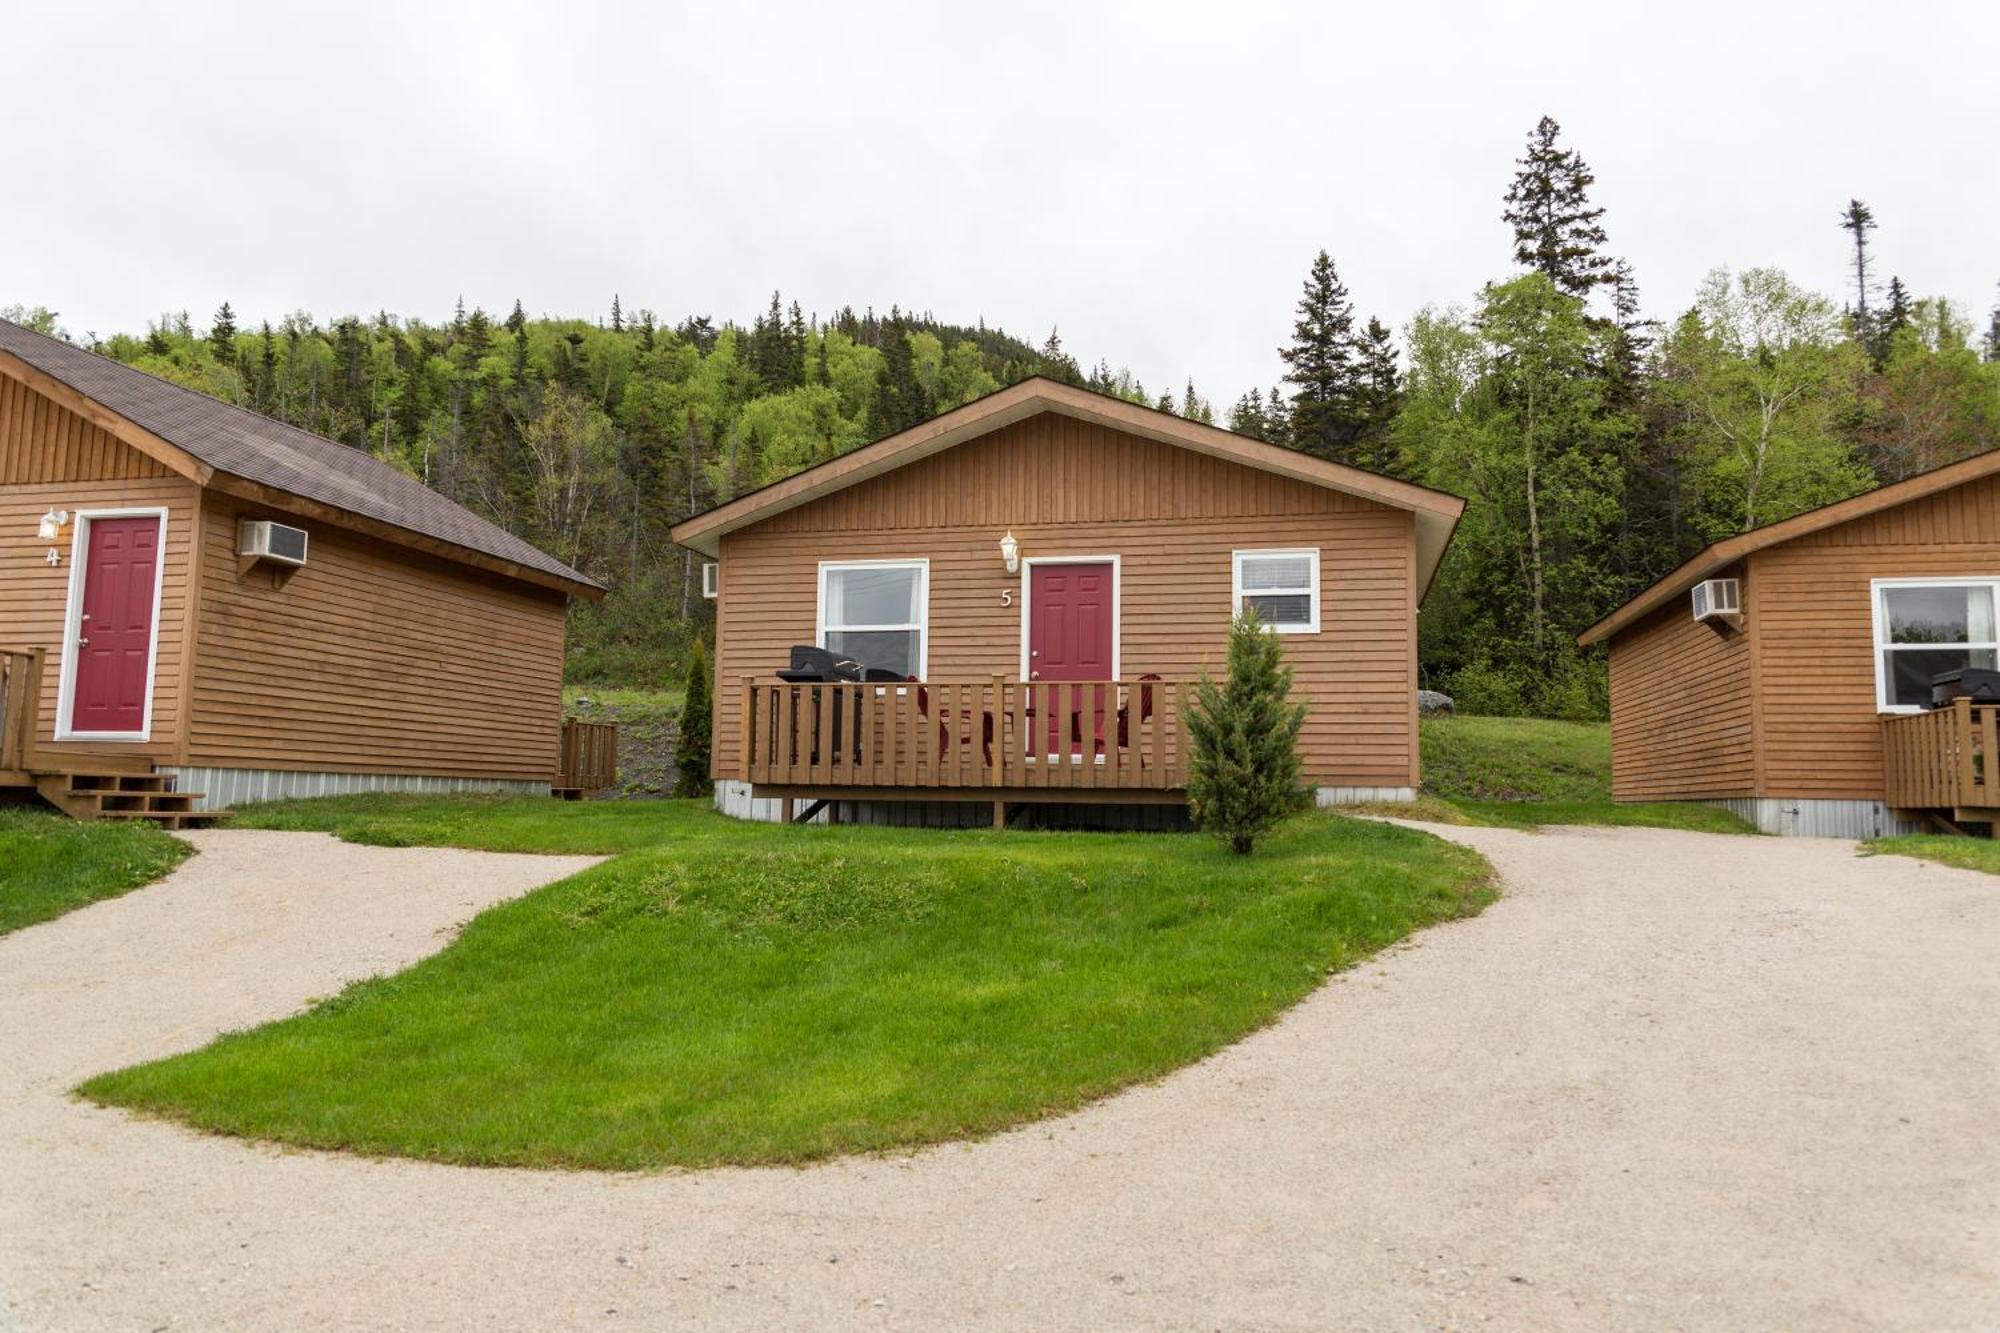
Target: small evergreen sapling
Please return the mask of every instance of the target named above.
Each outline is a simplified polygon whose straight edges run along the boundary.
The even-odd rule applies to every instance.
[[[684,797],[701,797],[711,792],[710,767],[712,719],[709,656],[703,641],[698,637],[692,642],[687,667],[684,704],[680,715],[675,757],[678,776],[676,795]]]
[[[1227,652],[1227,679],[1219,684],[1204,672],[1182,717],[1191,742],[1188,793],[1190,814],[1197,826],[1225,840],[1237,855],[1251,852],[1256,838],[1307,803],[1296,743],[1307,709],[1290,701],[1293,672],[1284,662],[1280,639],[1260,623],[1253,609],[1245,608],[1232,622]]]

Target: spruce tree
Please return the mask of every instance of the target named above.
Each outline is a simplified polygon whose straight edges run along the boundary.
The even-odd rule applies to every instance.
[[[1184,395],[1178,414],[1184,418],[1204,424],[1213,424],[1214,417],[1212,407],[1207,400],[1199,395],[1190,377],[1186,383]]]
[[[1298,307],[1291,344],[1278,352],[1289,368],[1284,379],[1295,387],[1290,408],[1290,442],[1293,448],[1337,461],[1349,461],[1360,429],[1353,305],[1328,253],[1321,249],[1312,264]]]
[[[1297,742],[1307,708],[1289,701],[1294,672],[1284,662],[1281,640],[1262,626],[1253,609],[1245,608],[1233,620],[1229,632],[1226,679],[1219,684],[1204,671],[1194,686],[1182,720],[1190,741],[1188,783],[1189,813],[1196,826],[1221,838],[1237,855],[1252,852],[1256,839],[1310,800],[1302,781]]]
[[[1228,427],[1232,432],[1261,440],[1269,441],[1268,428],[1261,389],[1253,388],[1236,402],[1230,413]]]
[[[1378,319],[1371,318],[1361,338],[1358,369],[1359,391],[1359,413],[1362,425],[1355,462],[1374,471],[1387,473],[1393,470],[1394,455],[1390,432],[1402,400],[1401,372],[1390,329]]]
[[[216,312],[209,334],[209,340],[216,360],[222,365],[233,365],[236,359],[235,342],[237,327],[231,305],[226,299]]]
[[[268,321],[263,321],[261,328],[261,355],[259,369],[254,390],[253,404],[257,411],[268,413],[272,411],[276,400],[276,391],[278,358],[274,333]]]
[[[613,332],[622,332],[624,327],[621,304],[619,295],[615,291],[611,307],[611,328]]]
[[[678,778],[674,794],[683,797],[702,797],[711,793],[710,764],[712,720],[709,653],[703,640],[697,635],[691,643],[686,670],[684,703],[679,718],[675,755]]]
[[[1915,313],[1915,302],[1898,275],[1892,277],[1886,293],[1885,304],[1874,331],[1875,357],[1878,366],[1886,362],[1893,348],[1893,341],[1896,334],[1910,327]]]
[[[1273,444],[1289,445],[1292,437],[1292,427],[1289,406],[1279,387],[1274,385],[1265,395],[1265,439]]]
[[[1085,381],[1077,361],[1064,350],[1057,326],[1052,326],[1050,334],[1039,352],[1039,362],[1038,373],[1068,384],[1080,384]]]
[[[1547,276],[1561,291],[1585,298],[1594,287],[1614,280],[1612,263],[1602,252],[1607,236],[1600,220],[1606,210],[1591,207],[1587,193],[1595,178],[1578,152],[1557,147],[1560,125],[1551,117],[1543,116],[1528,139],[1526,156],[1517,160],[1519,169],[1505,197],[1503,217],[1515,230],[1515,260]]]
[[[1871,209],[1862,201],[1850,198],[1850,203],[1840,216],[1840,227],[1852,235],[1854,251],[1853,258],[1855,297],[1850,314],[1855,339],[1865,347],[1873,346],[1872,322],[1868,302],[1872,284],[1869,277],[1868,233],[1877,228]]]
[[[1983,339],[1984,345],[1983,351],[1984,359],[1990,363],[2000,363],[2000,303],[1996,303],[1989,315],[1988,327]]]
[[[807,324],[799,303],[795,300],[790,304],[785,333],[788,378],[791,387],[801,387],[806,383],[808,331]]]

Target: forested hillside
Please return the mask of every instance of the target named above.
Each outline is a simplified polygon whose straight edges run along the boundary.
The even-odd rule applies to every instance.
[[[2000,307],[1974,322],[1962,304],[1907,290],[1864,202],[1810,204],[1854,273],[1841,298],[1805,289],[1777,269],[1723,270],[1649,314],[1631,265],[1618,257],[1586,163],[1544,118],[1497,203],[1495,226],[1512,228],[1516,265],[1460,304],[1417,311],[1399,327],[1358,315],[1328,253],[1311,263],[1289,340],[1277,350],[1278,387],[1243,393],[1225,424],[1249,435],[1441,487],[1473,501],[1421,620],[1425,677],[1473,710],[1595,717],[1605,709],[1602,659],[1574,648],[1574,635],[1708,542],[2000,444]],[[371,451],[613,585],[611,597],[574,615],[571,673],[576,680],[646,683],[668,678],[706,617],[694,563],[666,534],[684,516],[1038,372],[1208,421],[1213,413],[1193,387],[1153,396],[1127,373],[1078,367],[1053,331],[1038,348],[985,325],[958,326],[901,311],[811,315],[777,295],[749,325],[625,310],[615,296],[602,317],[560,319],[460,308],[442,324],[384,314],[320,322],[303,313],[243,327],[227,303],[199,330],[184,312],[137,334],[78,339],[126,362]],[[57,315],[15,307],[8,315],[59,332]]]

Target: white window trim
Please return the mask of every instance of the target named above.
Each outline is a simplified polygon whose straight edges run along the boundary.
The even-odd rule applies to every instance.
[[[163,616],[162,599],[164,572],[167,561],[168,509],[156,506],[78,510],[74,517],[68,591],[61,647],[55,741],[145,742],[150,741],[158,658],[158,637]],[[159,529],[145,693],[140,730],[133,732],[94,732],[72,730],[77,655],[73,650],[80,635],[83,593],[87,574],[89,527],[96,518],[156,517]]]
[[[1118,554],[1091,554],[1024,557],[1021,563],[1019,677],[1024,683],[1031,679],[1030,661],[1032,570],[1037,565],[1091,564],[1110,564],[1112,576],[1112,680],[1122,680],[1122,560]]]
[[[1232,555],[1232,593],[1229,613],[1232,620],[1241,608],[1244,596],[1243,579],[1243,563],[1246,558],[1271,557],[1275,558],[1306,557],[1310,564],[1309,586],[1306,590],[1309,594],[1310,618],[1308,623],[1288,625],[1272,624],[1265,626],[1273,632],[1281,634],[1304,634],[1321,632],[1321,605],[1320,550],[1315,548],[1252,548],[1233,550]],[[1299,591],[1295,589],[1274,590],[1261,588],[1258,595],[1285,595]]]
[[[818,589],[815,643],[824,649],[829,628],[826,618],[829,573],[846,570],[874,568],[915,568],[918,572],[917,620],[913,623],[858,626],[842,625],[830,628],[840,631],[917,631],[919,635],[919,679],[928,679],[928,653],[929,649],[928,606],[930,563],[927,557],[911,558],[821,561],[818,565]]]
[[[1887,622],[1884,592],[1891,589],[1917,587],[1987,587],[1993,590],[1996,620],[1996,636],[2000,638],[2000,576],[1970,577],[1939,577],[1876,579],[1871,581],[1872,625],[1871,654],[1875,679],[1878,712],[1909,715],[1927,710],[1921,705],[1900,705],[1890,702],[1890,679],[1884,668],[1885,652],[1897,646],[1887,643]],[[1986,646],[1967,644],[1911,644],[1900,646],[1909,649],[1966,647],[1973,648]]]

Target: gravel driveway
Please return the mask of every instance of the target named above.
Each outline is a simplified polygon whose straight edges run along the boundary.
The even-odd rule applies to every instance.
[[[1509,892],[1480,918],[1434,929],[1329,984],[1264,1032],[1196,1067],[1071,1116],[974,1144],[817,1167],[621,1177],[470,1169],[266,1149],[76,1103],[63,1092],[81,1077],[285,1012],[353,977],[416,958],[477,907],[573,870],[580,860],[347,847],[313,834],[197,834],[203,853],[166,883],[0,940],[0,1317],[36,1329],[939,1327],[1378,1328],[1987,1328],[2000,1326],[2000,880],[1900,858],[1857,858],[1848,842],[1735,838],[1648,830],[1509,831],[1444,830],[1494,859]]]

